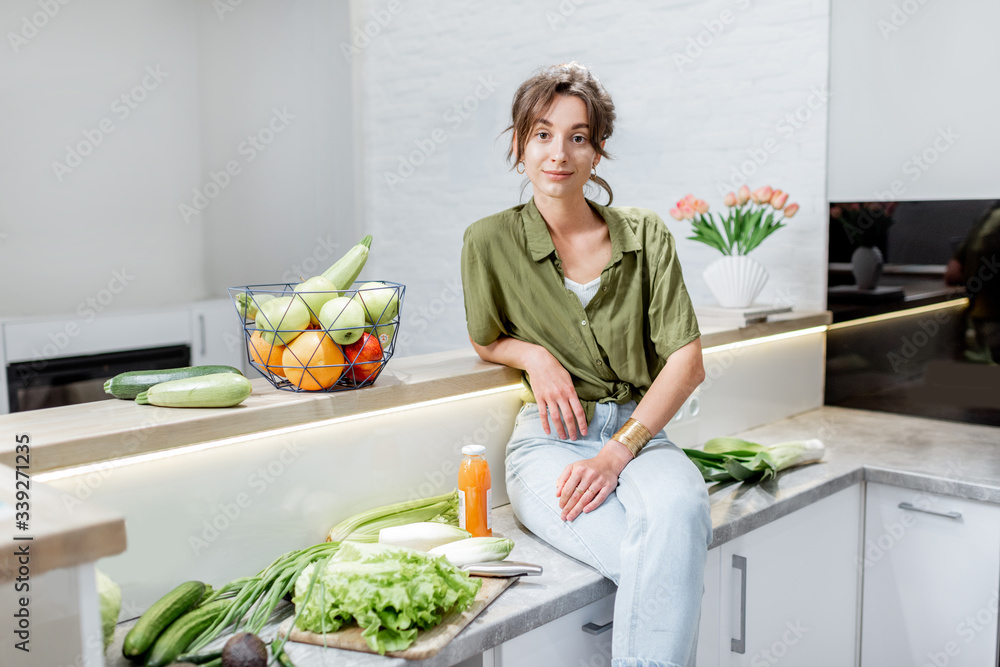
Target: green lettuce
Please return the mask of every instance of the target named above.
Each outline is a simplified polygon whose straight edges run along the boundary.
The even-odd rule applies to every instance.
[[[104,649],[106,650],[113,637],[121,606],[121,594],[120,587],[106,575],[95,567],[96,579],[96,585],[99,598],[101,617]]]
[[[479,590],[482,580],[472,578],[442,557],[402,547],[345,542],[320,573],[310,596],[304,599],[315,567],[313,563],[303,570],[296,582],[293,602],[299,611],[296,627],[316,633],[334,632],[354,621],[362,628],[362,636],[370,648],[379,653],[404,650],[415,641],[417,632],[437,625],[449,612],[468,609]]]

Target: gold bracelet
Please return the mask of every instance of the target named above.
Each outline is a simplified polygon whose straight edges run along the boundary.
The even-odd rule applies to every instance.
[[[633,418],[629,418],[620,430],[614,435],[612,439],[616,440],[626,446],[632,454],[634,458],[652,438],[652,435],[646,427],[640,422]]]

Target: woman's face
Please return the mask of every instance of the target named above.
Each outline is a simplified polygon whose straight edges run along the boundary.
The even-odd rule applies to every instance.
[[[533,184],[535,198],[546,197],[554,199],[564,199],[582,196],[584,186],[588,180],[592,169],[600,161],[600,156],[590,143],[590,133],[586,103],[576,96],[556,95],[552,102],[535,123],[525,145],[523,159],[526,174]]]

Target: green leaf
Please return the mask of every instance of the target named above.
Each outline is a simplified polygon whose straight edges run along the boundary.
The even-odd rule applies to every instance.
[[[763,450],[764,446],[753,442],[731,437],[717,437],[711,439],[706,442],[703,449],[706,453],[725,454],[730,453],[731,450],[741,450],[755,453]]]

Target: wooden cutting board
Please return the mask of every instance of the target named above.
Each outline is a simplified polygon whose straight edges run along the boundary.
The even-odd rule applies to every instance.
[[[386,652],[387,656],[416,660],[423,660],[436,654],[509,586],[515,581],[517,577],[502,578],[484,577],[482,585],[471,606],[465,612],[455,612],[447,616],[436,626],[429,630],[419,632],[414,643],[404,650]],[[353,625],[333,633],[319,634],[295,628],[291,629],[290,640],[314,645],[372,653],[377,653],[370,649],[361,635],[362,631],[360,627]],[[278,633],[280,637],[288,636],[292,619],[288,619],[279,626]]]

